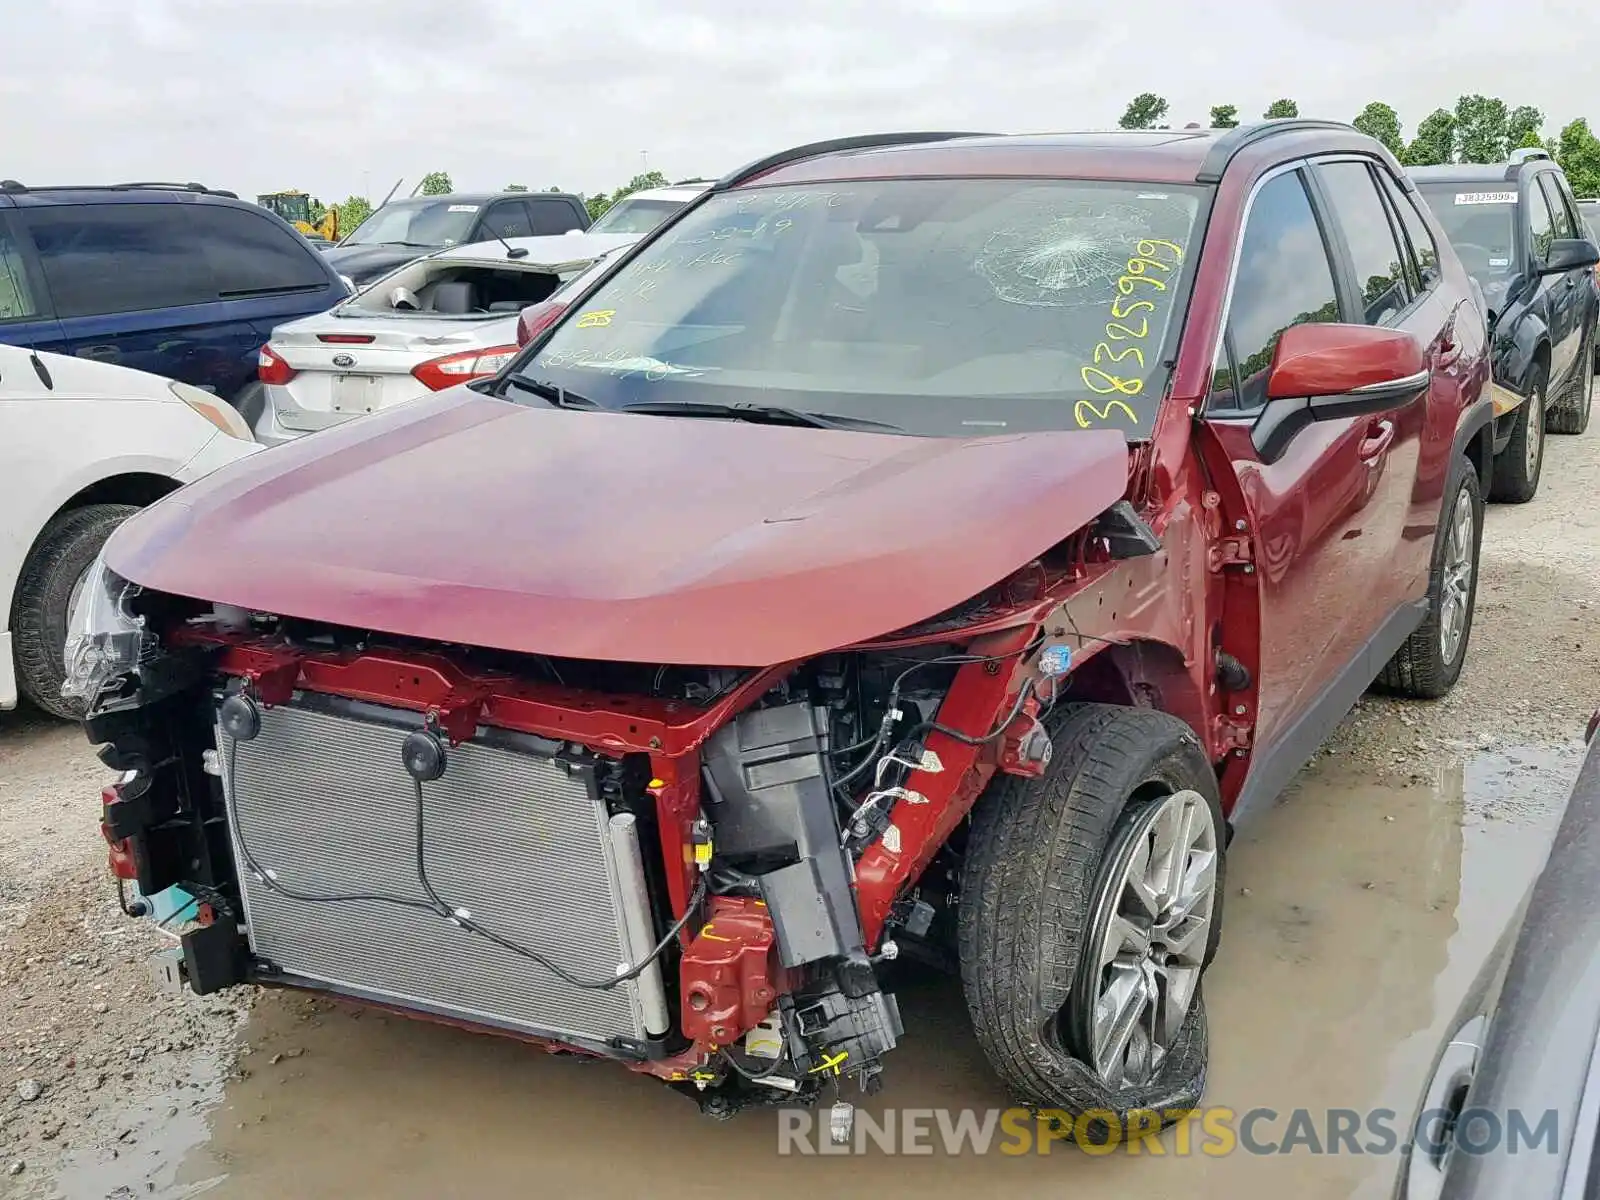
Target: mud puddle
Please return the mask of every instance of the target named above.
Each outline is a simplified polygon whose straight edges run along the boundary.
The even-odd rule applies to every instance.
[[[726,1195],[730,1184],[772,1195],[815,1194],[819,1188],[939,1197],[975,1194],[1102,1197],[1148,1194],[1327,1197],[1383,1195],[1396,1167],[1393,1156],[1203,1153],[1199,1137],[1184,1154],[1169,1132],[1158,1155],[1091,1157],[1057,1144],[1050,1155],[998,1153],[1008,1138],[998,1133],[988,1155],[947,1155],[933,1117],[925,1154],[890,1155],[868,1143],[861,1157],[780,1156],[778,1113],[751,1110],[724,1124],[701,1117],[692,1102],[608,1064],[553,1057],[522,1045],[283,993],[264,993],[243,1032],[249,1050],[231,1081],[155,1102],[129,1118],[141,1131],[139,1155],[83,1156],[56,1180],[66,1197],[428,1197]],[[1327,761],[1303,774],[1283,802],[1240,833],[1230,853],[1224,946],[1207,980],[1213,1063],[1206,1104],[1280,1113],[1256,1126],[1257,1142],[1278,1142],[1292,1110],[1390,1108],[1403,1128],[1437,1038],[1545,854],[1579,758],[1572,749],[1511,751],[1441,768],[1420,764],[1410,787],[1377,787]],[[898,986],[908,1036],[889,1061],[888,1085],[863,1111],[1003,1108],[1006,1103],[969,1031],[958,985],[919,974]],[[202,1142],[199,1119],[212,1099],[209,1137]]]

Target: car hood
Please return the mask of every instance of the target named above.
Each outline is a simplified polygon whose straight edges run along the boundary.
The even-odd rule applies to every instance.
[[[256,455],[131,518],[107,544],[107,564],[117,574],[152,589],[271,613],[420,638],[561,657],[722,666],[759,666],[797,659],[887,633],[940,613],[993,585],[1090,521],[1125,494],[1129,452],[1120,431],[1035,432],[967,439],[943,439],[521,406],[457,387]]]
[[[366,245],[336,246],[324,252],[327,261],[339,272],[359,284],[368,283],[396,268],[433,252],[432,248],[385,245]]]

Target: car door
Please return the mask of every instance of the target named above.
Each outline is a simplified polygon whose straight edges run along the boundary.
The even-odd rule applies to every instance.
[[[38,350],[54,351],[60,348],[61,330],[52,313],[47,290],[25,235],[16,225],[8,210],[0,209],[0,343],[23,346]]]
[[[1350,157],[1319,159],[1313,170],[1317,188],[1344,251],[1339,257],[1350,273],[1345,285],[1356,299],[1348,321],[1411,332],[1426,350],[1433,393],[1420,390],[1412,401],[1366,419],[1372,446],[1387,440],[1387,448],[1370,456],[1364,481],[1365,509],[1356,548],[1367,585],[1359,621],[1364,628],[1375,634],[1401,606],[1424,595],[1455,421],[1430,421],[1432,413],[1455,414],[1461,410],[1454,370],[1460,359],[1460,347],[1452,340],[1456,311],[1441,295],[1436,264],[1425,289],[1406,234],[1385,190],[1402,199],[1397,183],[1384,165],[1372,159]]]
[[[149,372],[202,387],[229,398],[249,380],[249,365],[261,339],[235,306],[225,302],[206,253],[205,238],[196,236],[195,215],[202,206],[187,203],[143,202],[48,205],[25,210],[22,219],[34,243],[61,327],[65,353]]]
[[[1574,268],[1550,279],[1552,320],[1552,389],[1568,377],[1576,365],[1590,304],[1588,284],[1591,268]],[[1573,239],[1588,236],[1561,192],[1557,175],[1552,171],[1542,171],[1537,176],[1538,184],[1549,207],[1556,238]],[[1554,365],[1559,359],[1561,365],[1559,372]]]
[[[1573,353],[1570,343],[1573,332],[1564,327],[1570,309],[1564,302],[1568,289],[1563,275],[1538,275],[1532,282],[1538,296],[1528,306],[1541,316],[1549,332],[1551,349],[1548,383],[1553,386],[1566,376]],[[1554,215],[1536,174],[1528,177],[1522,190],[1527,223],[1524,233],[1528,238],[1530,265],[1535,271],[1546,262],[1553,242],[1558,235]]]
[[[1312,422],[1281,437],[1266,400],[1267,377],[1280,334],[1291,325],[1342,320],[1344,299],[1335,264],[1336,247],[1313,206],[1304,164],[1280,169],[1260,182],[1248,206],[1205,418],[1231,460],[1249,514],[1260,597],[1259,711],[1255,735],[1257,759],[1283,744],[1334,685],[1369,633],[1369,581],[1365,573],[1371,542],[1363,540],[1373,477],[1393,440],[1374,442],[1371,419],[1364,416]],[[1311,744],[1326,730],[1306,730]]]

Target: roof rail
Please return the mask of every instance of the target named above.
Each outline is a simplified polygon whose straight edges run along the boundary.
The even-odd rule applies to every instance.
[[[722,177],[713,184],[711,191],[722,191],[784,165],[835,152],[953,140],[960,138],[998,136],[990,133],[968,132],[903,132],[851,136],[805,144],[758,159]]]
[[[1324,131],[1357,132],[1352,125],[1344,122],[1310,118],[1285,118],[1261,121],[1238,126],[1219,137],[1208,151],[1195,177],[1197,183],[1218,183],[1232,158],[1244,149],[1278,133],[1302,131]]]
[[[1511,165],[1518,165],[1531,160],[1549,160],[1553,158],[1543,147],[1523,147],[1512,151],[1508,160]]]
[[[193,192],[238,199],[237,194],[231,191],[209,188],[202,184],[192,182],[186,183],[146,181],[130,182],[104,185],[74,184],[29,186],[15,180],[0,180],[0,193],[18,194],[31,192],[68,191],[168,190]]]

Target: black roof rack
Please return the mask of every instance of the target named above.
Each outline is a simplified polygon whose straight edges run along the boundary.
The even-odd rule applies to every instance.
[[[1269,120],[1238,126],[1218,138],[1207,153],[1196,175],[1196,183],[1219,183],[1226,168],[1234,156],[1246,148],[1279,133],[1302,131],[1324,131],[1357,132],[1349,123],[1309,118],[1286,118]]]
[[[758,159],[724,176],[713,185],[711,191],[722,191],[781,166],[835,152],[944,141],[962,138],[998,136],[990,133],[970,132],[902,132],[851,136],[805,144]]]
[[[74,184],[30,186],[15,180],[0,180],[0,193],[20,193],[54,191],[110,191],[133,190],[164,190],[185,191],[237,199],[237,194],[231,191],[210,188],[197,182],[180,183],[176,182],[140,181],[103,185]]]

